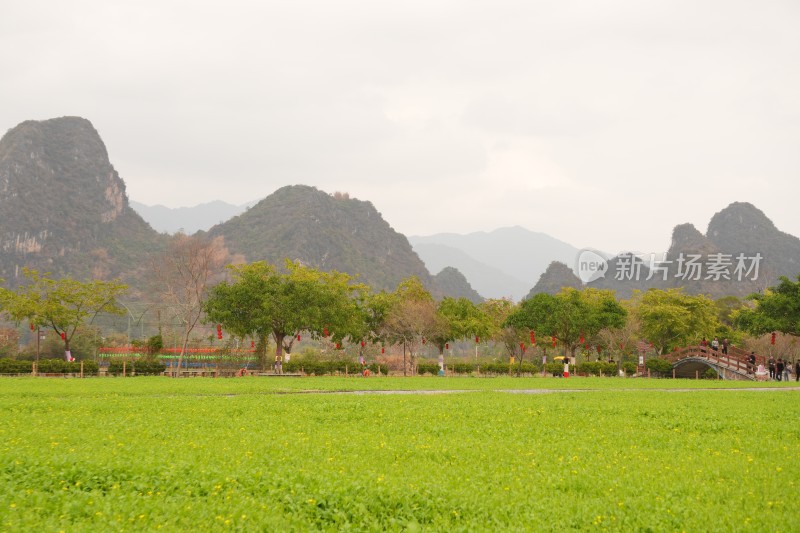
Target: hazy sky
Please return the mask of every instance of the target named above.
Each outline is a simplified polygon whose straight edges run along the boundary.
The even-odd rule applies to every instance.
[[[546,233],[579,247],[590,246],[609,251],[665,252],[674,225],[691,221],[704,233],[712,215],[734,201],[751,201],[785,231],[800,236],[800,2],[719,0],[617,1],[319,1],[82,1],[0,0],[0,132],[25,120],[77,115],[89,119],[100,133],[132,199],[149,205],[188,206],[219,199],[238,205],[263,198],[281,186],[301,183],[371,201],[394,228],[406,234],[463,233],[515,225]]]

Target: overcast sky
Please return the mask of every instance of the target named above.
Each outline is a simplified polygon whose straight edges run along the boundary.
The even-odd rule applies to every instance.
[[[0,0],[0,132],[26,120],[75,115],[89,119],[100,133],[132,199],[149,205],[190,206],[218,199],[238,205],[263,198],[281,186],[301,183],[371,201],[395,229],[409,235],[489,230],[514,224],[549,234],[579,247],[652,252],[666,251],[674,225],[690,221],[704,233],[710,217],[733,201],[751,201],[785,231],[800,236],[800,2],[719,0],[541,1],[265,1],[82,1]]]

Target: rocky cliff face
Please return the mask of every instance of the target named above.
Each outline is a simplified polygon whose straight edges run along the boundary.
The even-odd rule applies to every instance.
[[[64,117],[42,121],[26,121],[7,132],[0,142],[0,275],[12,286],[20,279],[22,267],[26,266],[58,276],[70,276],[82,279],[115,277],[131,271],[138,253],[160,247],[161,238],[129,207],[124,183],[110,162],[105,146],[89,120],[77,117]]]

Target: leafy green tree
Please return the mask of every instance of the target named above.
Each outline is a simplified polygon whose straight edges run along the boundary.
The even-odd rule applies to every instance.
[[[778,285],[770,288],[763,293],[754,294],[747,297],[755,303],[755,308],[737,310],[734,315],[735,323],[752,334],[759,335],[771,332],[780,332],[794,336],[800,336],[800,274],[796,282],[786,277],[781,277]]]
[[[711,299],[703,295],[688,295],[680,289],[661,290],[651,289],[643,293],[634,294],[633,308],[640,322],[642,336],[653,344],[659,354],[665,353],[673,348],[680,347],[699,342],[701,338],[713,337],[719,326],[717,307]]]
[[[272,335],[276,344],[276,358],[281,359],[285,350],[290,350],[293,339],[301,332],[306,331],[317,339],[329,332],[333,340],[339,342],[348,337],[352,338],[363,331],[362,321],[364,316],[358,307],[364,298],[365,286],[351,283],[351,278],[346,274],[335,272],[323,272],[287,260],[284,272],[279,272],[274,266],[264,262],[231,266],[233,280],[220,283],[211,290],[204,307],[209,320],[222,324],[231,333],[242,338],[250,336],[258,340],[257,351],[265,352],[268,336]]]
[[[29,282],[17,287],[16,292],[0,287],[0,300],[4,313],[16,322],[28,321],[36,326],[50,328],[62,338],[66,360],[72,359],[70,344],[75,334],[84,324],[89,323],[101,312],[119,315],[125,315],[125,310],[117,304],[117,298],[127,292],[127,285],[116,280],[110,281],[95,280],[83,282],[68,278],[54,279],[41,275],[35,270],[24,268],[23,273]]]
[[[447,297],[439,302],[436,313],[439,320],[440,326],[431,340],[438,349],[440,354],[443,354],[446,343],[477,336],[486,336],[489,330],[489,318],[484,312],[482,308],[466,298],[455,298]]]
[[[574,356],[576,348],[580,345],[580,340],[595,337],[603,328],[618,328],[624,326],[627,310],[615,299],[613,291],[588,288],[580,290],[566,287],[554,296],[544,293],[539,293],[521,303],[519,307],[508,317],[506,324],[520,330],[534,330],[541,335],[554,337],[563,344],[570,355]]]

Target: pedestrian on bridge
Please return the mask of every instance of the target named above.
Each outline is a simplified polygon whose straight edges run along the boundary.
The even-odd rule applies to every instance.
[[[711,345],[711,346],[714,351],[718,351],[719,347],[719,342],[717,338],[716,337],[712,340]]]
[[[722,345],[722,353],[726,355],[728,354],[728,350],[729,342],[727,338],[723,340]]]

